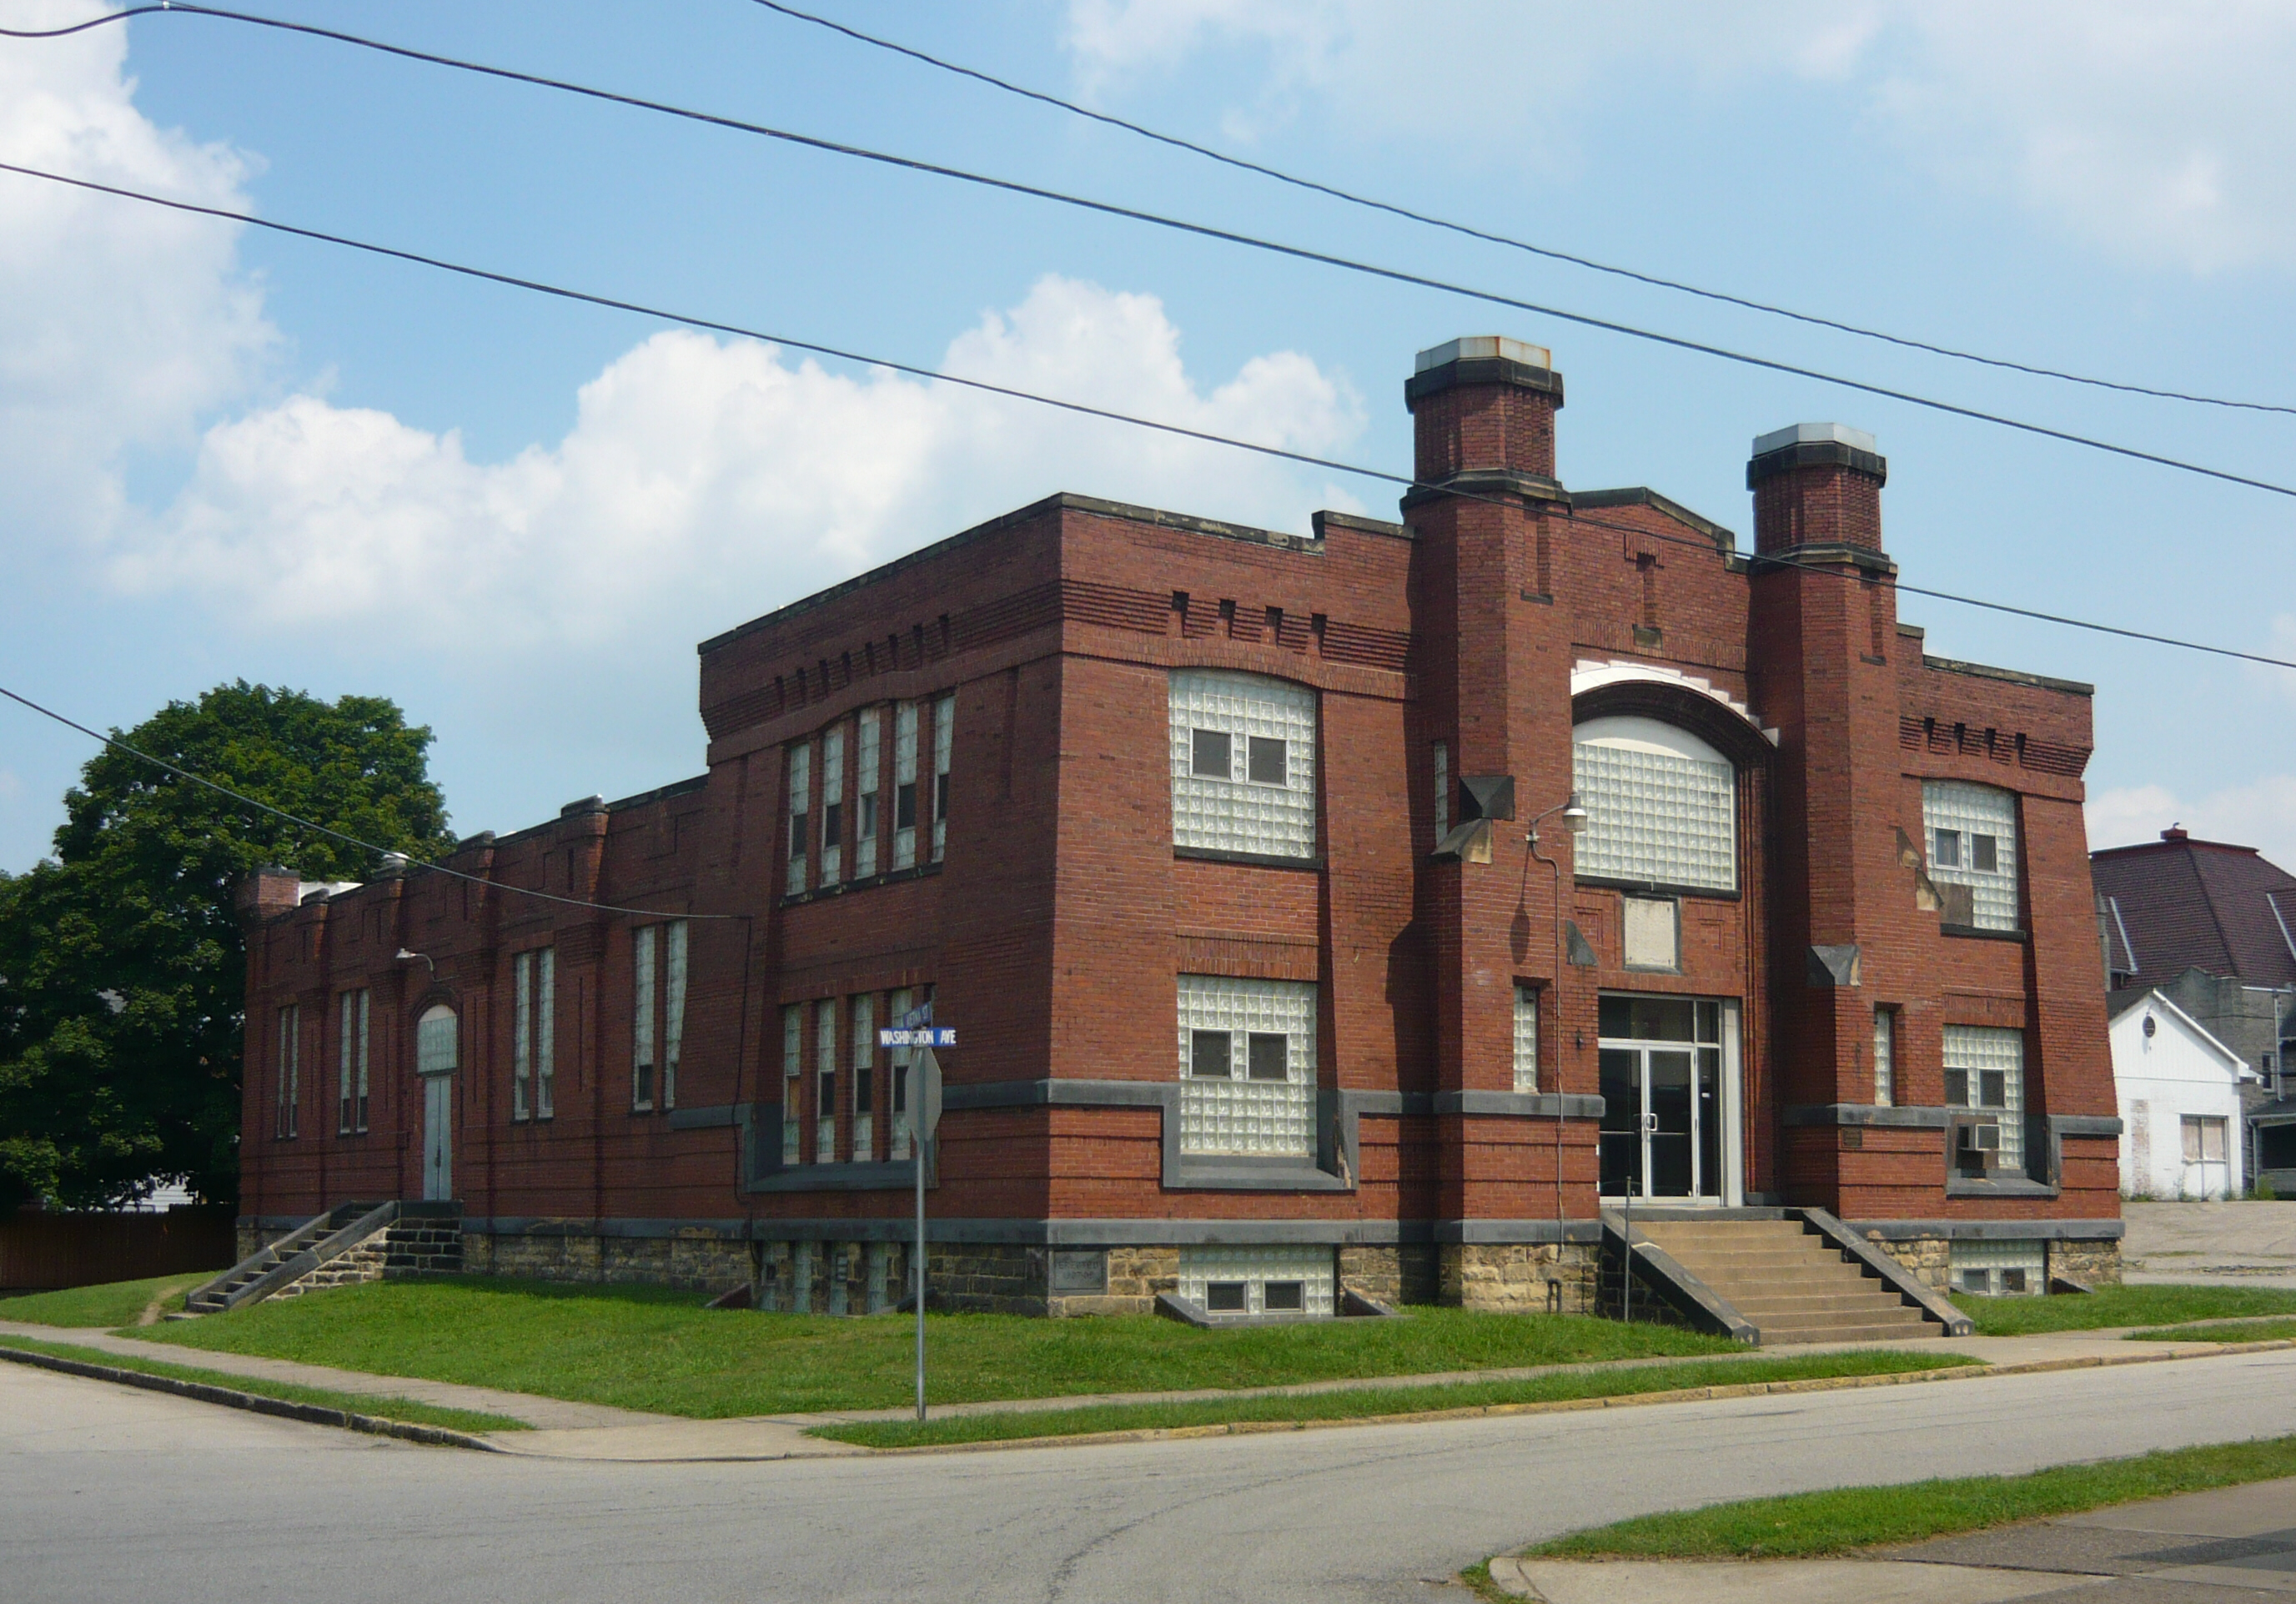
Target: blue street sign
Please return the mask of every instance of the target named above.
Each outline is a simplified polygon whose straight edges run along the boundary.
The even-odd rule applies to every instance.
[[[925,1027],[917,1028],[884,1028],[878,1031],[878,1046],[885,1048],[954,1048],[956,1044],[956,1030],[953,1027]]]

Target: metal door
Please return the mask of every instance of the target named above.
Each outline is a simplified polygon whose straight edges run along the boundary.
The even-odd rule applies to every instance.
[[[423,1079],[425,1120],[424,1124],[423,1197],[425,1200],[447,1200],[452,1198],[452,1114],[454,1077],[450,1074],[434,1074]]]

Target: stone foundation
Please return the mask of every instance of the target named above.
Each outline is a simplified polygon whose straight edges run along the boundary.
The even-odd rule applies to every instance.
[[[2121,1243],[2117,1239],[2087,1239],[2048,1240],[2045,1241],[2046,1273],[2050,1279],[2063,1277],[2093,1287],[2121,1284]],[[1942,1295],[1951,1292],[1952,1240],[1940,1235],[1891,1239],[1876,1231],[1866,1232],[1867,1240],[1902,1266],[1925,1286]]]
[[[2046,1270],[2051,1279],[2064,1277],[2091,1287],[2120,1285],[2122,1281],[2121,1243],[2118,1240],[2065,1240],[2047,1244]]]
[[[1876,1231],[1866,1232],[1867,1242],[1895,1261],[1923,1286],[1941,1295],[1950,1291],[1951,1243],[1946,1237],[1928,1237],[1891,1239]]]
[[[1449,1306],[1495,1312],[1597,1313],[1599,1249],[1594,1243],[1556,1244],[1445,1244],[1439,1248],[1438,1302]]]

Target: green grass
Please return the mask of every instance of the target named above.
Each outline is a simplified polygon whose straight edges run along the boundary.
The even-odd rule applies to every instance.
[[[1781,1359],[1702,1360],[1628,1370],[1569,1372],[1520,1381],[1340,1390],[1304,1395],[1278,1395],[1165,1403],[1110,1404],[1061,1411],[1004,1411],[928,1419],[865,1422],[814,1428],[811,1435],[880,1449],[1243,1423],[1282,1423],[1355,1419],[1413,1412],[1609,1397],[1733,1385],[1922,1371],[1980,1363],[1963,1355],[1862,1351]]]
[[[909,1316],[824,1317],[705,1311],[703,1295],[656,1287],[580,1286],[474,1278],[357,1285],[137,1332],[155,1343],[253,1353],[378,1373],[420,1377],[697,1418],[899,1407],[912,1399],[914,1323]],[[1245,1387],[1362,1377],[1494,1369],[1651,1356],[1693,1357],[1735,1351],[1724,1338],[1583,1316],[1517,1315],[1418,1308],[1408,1319],[1324,1321],[1234,1330],[1202,1330],[1146,1314],[1060,1320],[986,1315],[931,1316],[928,1324],[930,1398],[943,1402],[1034,1398],[1073,1394]]]
[[[0,1345],[156,1376],[218,1386],[267,1398],[338,1410],[402,1422],[472,1433],[529,1429],[525,1422],[489,1413],[431,1405],[403,1397],[356,1394],[140,1358],[74,1345],[9,1336],[0,1337]]]
[[[1980,1336],[2016,1336],[2116,1327],[2154,1326],[2210,1319],[2251,1316],[2296,1315],[2296,1289],[2194,1285],[2140,1285],[2102,1287],[2090,1294],[2023,1297],[1955,1296],[1956,1304],[1971,1317]]]
[[[2172,1327],[2131,1333],[2127,1340],[2194,1341],[2238,1343],[2296,1340],[2296,1319],[2251,1320],[2224,1326]]]
[[[1644,1517],[1567,1535],[1527,1550],[1525,1557],[1756,1559],[1821,1556],[1918,1541],[2149,1499],[2296,1475],[2296,1436],[2160,1452],[2140,1457],[2060,1467],[2021,1476],[1943,1479],[1887,1486],[1857,1487],[1721,1504],[1700,1509]]]
[[[0,1298],[0,1320],[15,1320],[62,1327],[106,1328],[134,1325],[154,1298],[161,1299],[163,1310],[181,1308],[184,1293],[212,1278],[214,1271],[177,1274],[52,1291],[25,1294]]]

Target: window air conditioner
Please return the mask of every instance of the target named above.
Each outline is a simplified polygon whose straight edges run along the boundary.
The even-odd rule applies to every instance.
[[[1964,1169],[1980,1171],[1989,1170],[1998,1162],[2001,1142],[2001,1129],[1997,1122],[1985,1121],[1963,1123],[1957,1127],[1957,1161]]]

